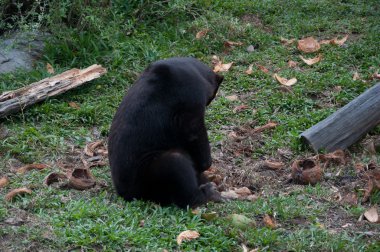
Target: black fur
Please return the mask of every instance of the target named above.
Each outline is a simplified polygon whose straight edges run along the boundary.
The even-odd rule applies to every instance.
[[[201,173],[211,166],[210,148],[204,120],[205,109],[215,96],[223,77],[216,74],[207,66],[194,58],[173,58],[165,60],[161,60],[151,64],[129,90],[123,100],[114,118],[110,131],[108,146],[109,150],[109,158],[113,182],[117,192],[126,200],[139,199],[149,200],[163,205],[174,204],[185,209],[188,205],[192,207],[205,203],[210,200],[220,200],[220,195],[204,177]]]

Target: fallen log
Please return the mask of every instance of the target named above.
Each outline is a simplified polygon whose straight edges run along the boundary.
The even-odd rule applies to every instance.
[[[370,88],[346,105],[322,121],[302,133],[300,137],[312,147],[314,151],[324,149],[329,152],[339,149],[345,149],[354,143],[362,136],[373,128],[380,124],[380,83],[378,83]]]
[[[8,115],[12,113],[20,111],[33,104],[44,100],[50,97],[58,95],[79,86],[88,81],[98,78],[108,71],[100,65],[93,65],[84,69],[72,69],[55,76],[47,78],[24,87],[13,91],[9,91],[5,92],[0,95],[0,118]]]

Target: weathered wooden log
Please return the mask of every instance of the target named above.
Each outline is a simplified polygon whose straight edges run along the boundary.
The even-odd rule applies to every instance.
[[[72,69],[58,75],[41,80],[19,89],[12,91],[5,92],[0,95],[0,118],[8,115],[12,113],[20,111],[33,104],[44,100],[50,97],[58,95],[83,84],[84,83],[99,77],[108,71],[100,65],[93,65],[83,70],[77,69]]]
[[[380,83],[378,83],[370,88],[346,105],[322,121],[308,129],[300,135],[302,139],[308,143],[316,152],[319,150],[324,149],[329,152],[339,149],[345,149],[354,143],[362,136],[370,130],[380,124]]]

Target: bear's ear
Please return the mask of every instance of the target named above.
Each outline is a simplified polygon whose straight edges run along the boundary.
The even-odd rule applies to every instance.
[[[157,64],[153,64],[151,68],[151,71],[159,76],[163,78],[167,78],[169,77],[171,73],[170,66],[168,64],[158,63]]]
[[[217,84],[220,85],[224,78],[225,77],[221,75],[215,74],[215,79]]]

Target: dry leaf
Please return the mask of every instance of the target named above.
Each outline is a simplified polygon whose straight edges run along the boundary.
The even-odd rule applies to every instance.
[[[333,40],[323,40],[319,41],[319,43],[320,45],[325,44],[331,44],[331,41]]]
[[[348,38],[348,35],[344,36],[342,39],[338,39],[337,37],[333,39],[332,39],[330,43],[333,44],[341,46],[345,43]]]
[[[60,181],[61,180],[65,180],[67,179],[67,175],[60,173],[52,172],[54,173],[51,173],[47,176],[45,178],[44,183],[48,186],[52,184]]]
[[[295,78],[289,79],[289,80],[285,78],[283,78],[276,74],[274,74],[275,79],[281,84],[287,86],[291,86],[297,83],[297,79]]]
[[[248,69],[244,72],[249,75],[252,74],[253,70],[252,67],[253,69],[253,64],[249,65]]]
[[[359,80],[360,78],[359,74],[356,70],[353,75],[353,80]]]
[[[363,197],[362,202],[366,202],[369,198],[374,190],[376,189],[380,190],[380,169],[374,168],[375,169],[370,169],[370,163],[367,168],[371,170],[369,170],[364,174],[368,177],[368,182],[367,189],[365,189],[365,192]]]
[[[269,161],[267,160],[263,162],[263,168],[265,168],[273,170],[279,170],[285,167],[285,164],[281,162]]]
[[[288,39],[281,37],[280,38],[281,43],[287,46],[288,45],[290,45],[294,43],[295,41],[295,39]]]
[[[230,101],[237,101],[238,100],[238,96],[236,95],[232,95],[230,96],[226,96],[225,98]]]
[[[249,188],[245,187],[240,187],[242,188],[238,188],[234,190],[236,194],[237,194],[242,197],[246,197],[252,194]]]
[[[0,188],[4,187],[9,184],[9,180],[8,177],[4,176],[5,177],[1,177],[0,180]]]
[[[304,184],[309,184],[313,185],[319,182],[322,178],[323,172],[319,165],[316,164],[314,160],[308,159],[304,159],[306,160],[297,160],[293,162],[292,167],[292,178],[295,183]]]
[[[331,163],[331,161],[337,164],[344,164],[346,163],[344,151],[339,149],[331,153],[325,154],[320,154],[314,157],[314,158],[323,162],[326,162],[325,166],[327,166],[330,161]]]
[[[54,69],[51,64],[47,63],[46,66],[47,72],[51,74],[54,74],[55,73]]]
[[[368,221],[372,223],[376,223],[379,222],[379,216],[377,211],[377,207],[375,206],[374,206],[369,209],[365,211],[364,216]]]
[[[68,186],[75,189],[80,190],[85,190],[91,188],[95,186],[96,182],[93,176],[89,170],[87,169],[77,168],[67,174],[67,176],[69,180]]]
[[[203,173],[210,182],[214,182],[217,185],[221,184],[221,183],[223,179],[221,175],[219,174],[217,169],[213,167],[211,167]]]
[[[363,163],[357,163],[354,165],[356,173],[361,173],[365,171],[366,167]]]
[[[276,227],[276,225],[275,221],[272,217],[267,214],[265,214],[263,220],[264,223],[266,227],[270,228],[272,229]]]
[[[197,31],[196,38],[196,39],[200,39],[204,37],[208,33],[209,29],[204,29],[202,30],[198,32]]]
[[[303,56],[299,56],[302,60],[303,61],[308,65],[309,65],[309,66],[319,62],[322,58],[322,56],[320,53],[317,57],[309,59],[305,59]]]
[[[241,42],[226,41],[225,41],[224,44],[225,47],[229,47],[240,46],[244,44]]]
[[[347,193],[347,194],[343,196],[343,198],[339,201],[343,204],[347,204],[353,206],[358,204],[358,198],[356,194],[357,193]]]
[[[17,195],[21,195],[26,193],[31,194],[32,192],[31,190],[25,187],[21,188],[18,188],[11,191],[5,195],[5,200],[8,201],[12,201],[13,198]]]
[[[42,164],[29,164],[24,166],[23,166],[17,169],[17,173],[22,174],[23,174],[28,171],[35,169],[40,170],[44,169],[48,167],[48,165]]]
[[[247,245],[242,244],[241,247],[242,245],[243,252],[249,252],[247,247],[245,246]]]
[[[297,62],[290,60],[288,62],[288,67],[293,68],[297,66],[299,64]]]
[[[228,63],[224,64],[223,65],[220,61],[220,63],[214,66],[214,70],[212,71],[217,72],[227,72],[231,67],[233,63],[233,62]]]
[[[297,48],[301,51],[306,53],[310,53],[318,51],[320,48],[320,44],[312,37],[307,37],[307,38],[300,40],[298,40],[298,44]]]
[[[238,199],[239,197],[239,196],[235,191],[231,190],[227,191],[221,192],[221,196],[224,198],[233,200],[231,199]]]
[[[97,155],[96,150],[99,146],[103,145],[103,140],[98,140],[98,141],[87,143],[84,149],[84,153],[88,156],[93,157],[96,153]]]
[[[258,67],[261,71],[265,73],[269,73],[269,70],[265,67],[261,65],[258,65]]]
[[[256,134],[268,129],[272,129],[276,127],[278,124],[274,122],[270,122],[265,125],[260,127],[254,128],[251,132],[251,134]]]
[[[70,102],[68,103],[70,107],[76,109],[80,109],[80,107],[77,103],[73,102]]]
[[[180,246],[183,241],[187,241],[198,238],[200,235],[197,231],[187,230],[182,232],[177,236],[177,244]]]
[[[249,106],[245,105],[238,105],[240,106],[236,106],[233,110],[233,113],[237,113],[242,111],[245,110],[249,109]]]
[[[380,74],[376,71],[372,76],[373,79],[380,79]]]
[[[234,226],[241,229],[246,229],[250,227],[254,227],[256,225],[255,221],[243,215],[237,214],[233,214],[229,216],[229,218],[231,221],[233,226]]]
[[[246,200],[251,201],[252,201],[252,202],[257,200],[259,197],[256,195],[253,194],[248,196],[247,195]]]

